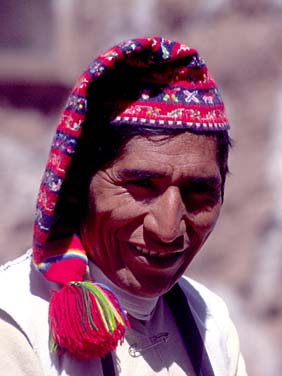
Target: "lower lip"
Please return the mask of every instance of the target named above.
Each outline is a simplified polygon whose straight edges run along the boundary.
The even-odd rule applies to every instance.
[[[177,263],[183,258],[184,252],[172,254],[172,255],[165,257],[151,256],[148,254],[143,254],[138,251],[135,246],[134,246],[130,244],[130,249],[134,250],[135,255],[143,262],[141,263],[145,263],[149,266],[151,266],[161,268],[168,268],[175,265]]]

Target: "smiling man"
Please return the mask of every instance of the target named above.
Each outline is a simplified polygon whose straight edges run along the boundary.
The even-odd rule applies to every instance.
[[[215,138],[195,135],[189,132],[165,138],[157,135],[149,137],[137,136],[128,141],[120,157],[107,167],[98,171],[91,180],[89,194],[89,211],[82,225],[81,237],[88,255],[114,283],[128,291],[138,295],[152,297],[161,295],[168,291],[181,276],[212,230],[218,217],[221,204],[221,179],[219,166],[217,160],[217,143]]]
[[[39,193],[34,231],[33,249],[20,258],[2,267],[0,274],[2,285],[7,287],[0,297],[0,359],[5,359],[3,375],[134,375],[245,376],[246,372],[239,348],[238,336],[222,300],[200,284],[182,276],[214,228],[222,206],[230,140],[228,134],[229,125],[218,89],[197,51],[179,43],[156,37],[132,40],[119,44],[98,57],[82,75],[72,92],[55,134]]]

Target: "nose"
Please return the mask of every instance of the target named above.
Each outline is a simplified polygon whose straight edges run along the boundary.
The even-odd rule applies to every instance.
[[[186,233],[185,213],[186,211],[185,205],[182,199],[180,191],[178,187],[169,187],[168,189],[155,199],[144,219],[144,229],[150,233],[156,238],[165,243],[171,243]]]

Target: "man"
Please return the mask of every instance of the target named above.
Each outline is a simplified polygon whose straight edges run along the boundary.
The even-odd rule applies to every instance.
[[[227,131],[229,126],[219,92],[205,65],[195,49],[157,37],[132,40],[122,43],[98,57],[81,77],[71,94],[56,131],[39,194],[34,231],[33,264],[30,251],[21,258],[2,267],[0,280],[5,289],[0,298],[1,317],[0,326],[1,331],[0,350],[4,362],[3,374],[32,375],[219,375],[246,375],[244,363],[240,354],[237,335],[223,302],[203,286],[182,276],[188,266],[214,228],[222,205],[228,153],[230,142]]]

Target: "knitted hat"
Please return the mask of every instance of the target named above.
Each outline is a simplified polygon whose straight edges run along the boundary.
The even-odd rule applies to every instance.
[[[87,257],[78,237],[68,231],[57,230],[60,217],[57,206],[64,182],[82,132],[86,115],[92,109],[88,107],[89,90],[96,91],[96,99],[99,103],[99,114],[111,124],[118,126],[123,125],[165,128],[184,128],[192,132],[203,131],[215,132],[229,129],[223,103],[217,87],[210,75],[205,64],[198,54],[196,50],[182,44],[157,37],[126,41],[110,49],[93,61],[88,68],[81,76],[70,95],[65,109],[59,121],[40,188],[37,204],[37,212],[34,226],[33,257],[34,266],[49,280],[63,287],[52,295],[49,312],[52,349],[61,352],[65,350],[77,358],[88,358],[94,356],[101,356],[114,349],[123,336],[127,322],[115,296],[106,288],[85,280]]]

